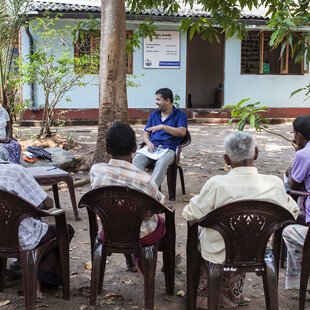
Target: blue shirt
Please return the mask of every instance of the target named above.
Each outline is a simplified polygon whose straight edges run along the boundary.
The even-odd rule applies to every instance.
[[[173,108],[172,112],[163,122],[161,119],[161,113],[159,109],[155,111],[150,115],[147,123],[144,129],[147,133],[147,128],[162,124],[169,126],[177,128],[182,127],[187,128],[187,117],[186,113],[179,109]],[[182,144],[182,137],[177,137],[170,134],[164,130],[160,130],[150,134],[150,141],[156,146],[160,145],[164,148],[168,148],[175,151],[177,146]]]

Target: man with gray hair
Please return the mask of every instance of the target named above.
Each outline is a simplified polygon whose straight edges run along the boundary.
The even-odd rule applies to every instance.
[[[253,167],[254,162],[257,158],[258,154],[258,150],[252,137],[249,133],[243,132],[233,132],[226,137],[224,143],[225,152],[224,157],[225,163],[233,168],[225,175],[217,175],[208,180],[199,194],[191,199],[189,203],[184,209],[182,215],[187,221],[200,219],[213,210],[227,204],[240,200],[261,200],[273,203],[284,207],[292,213],[295,218],[298,216],[299,210],[295,201],[286,193],[284,185],[281,179],[275,176],[259,174],[257,168]],[[201,229],[199,235],[201,254],[204,259],[216,264],[222,264],[225,260],[225,248],[224,241],[219,232],[211,229]],[[235,307],[244,304],[245,300],[242,296],[242,291],[245,274],[231,273],[225,273],[223,277],[223,282],[220,301],[220,305],[226,307]],[[205,278],[207,271],[202,268],[200,278],[201,278],[197,301],[197,308],[207,308],[207,286]]]

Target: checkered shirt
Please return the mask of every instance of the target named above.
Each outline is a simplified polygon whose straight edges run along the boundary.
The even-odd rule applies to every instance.
[[[33,177],[28,174],[25,168],[20,165],[14,164],[6,164],[2,162],[0,164],[0,189],[13,193],[35,206],[39,205],[44,201],[47,196],[45,192],[35,180]],[[30,218],[26,218],[20,223],[19,230],[19,241],[20,245],[23,250],[30,250],[36,247],[42,238],[47,233],[48,225],[40,220]]]
[[[111,186],[116,185],[131,188],[143,192],[164,204],[165,197],[158,189],[158,187],[155,182],[151,179],[150,175],[134,166],[129,162],[122,160],[111,159],[108,163],[101,163],[93,165],[90,171],[91,188],[94,189],[103,186]],[[158,223],[158,219],[156,215],[153,216],[143,221],[140,230],[140,239],[148,235],[156,229]]]

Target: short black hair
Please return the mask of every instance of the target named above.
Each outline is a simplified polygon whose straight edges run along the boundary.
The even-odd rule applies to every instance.
[[[305,116],[300,116],[295,119],[293,123],[293,129],[297,132],[303,135],[303,136],[306,140],[310,140],[310,115],[303,115]]]
[[[155,94],[157,95],[160,94],[165,100],[170,99],[170,102],[173,103],[173,91],[172,93],[171,89],[167,88],[160,88],[162,89],[158,89]]]
[[[113,156],[124,156],[132,154],[136,151],[136,138],[135,133],[131,127],[127,124],[119,122],[115,122],[108,130],[106,138],[106,146],[107,152]]]

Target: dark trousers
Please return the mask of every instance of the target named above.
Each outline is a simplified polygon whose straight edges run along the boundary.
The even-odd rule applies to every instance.
[[[56,248],[54,248],[45,255],[41,260],[38,267],[37,275],[37,279],[42,282],[57,286],[62,286],[62,277],[59,256],[59,250]],[[56,225],[50,225],[46,233],[42,238],[38,246],[39,246],[56,237]],[[67,225],[68,233],[70,242],[74,235],[74,230],[71,225]]]

